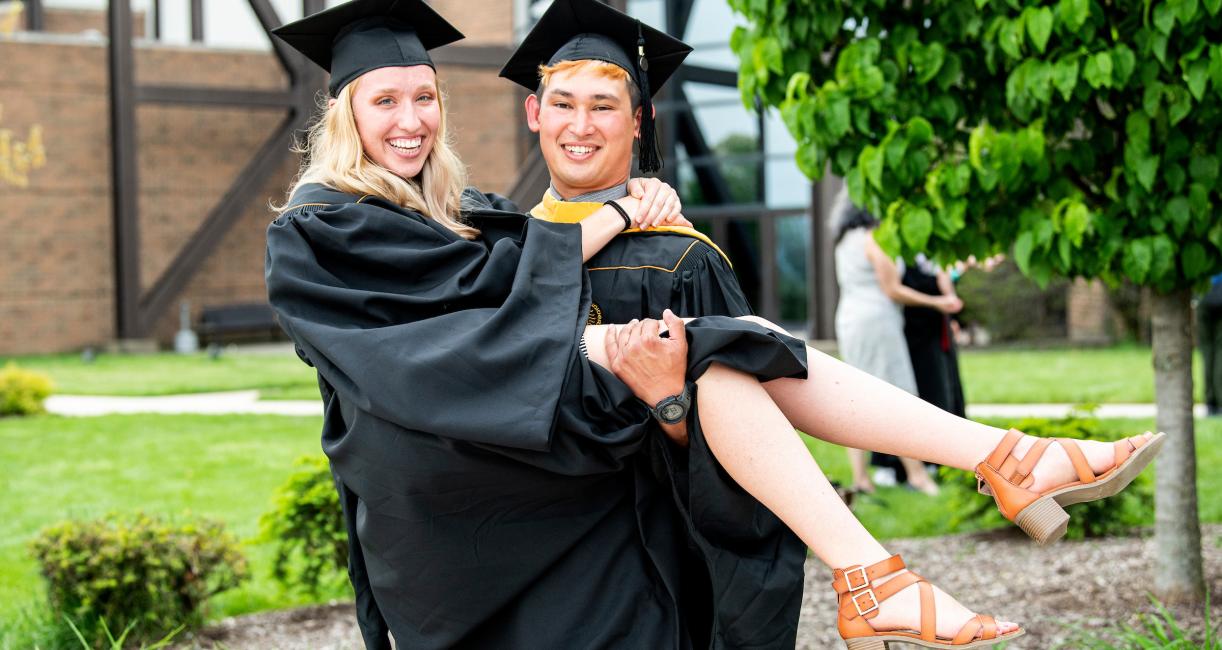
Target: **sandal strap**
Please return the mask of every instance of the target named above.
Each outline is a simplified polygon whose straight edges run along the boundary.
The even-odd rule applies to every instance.
[[[921,639],[927,641],[936,641],[936,609],[934,592],[931,584],[923,580],[918,583],[920,591],[921,620],[920,635]]]
[[[910,571],[906,571],[877,587],[871,586],[842,595],[839,611],[841,617],[851,620],[859,616],[869,619],[877,615],[877,609],[880,604],[900,591],[914,584],[925,581],[920,576]]]
[[[1122,464],[1127,461],[1129,457],[1147,443],[1145,438],[1134,436],[1114,442],[1114,467],[1118,467]]]
[[[896,554],[887,559],[864,568],[860,565],[834,570],[832,587],[839,595],[870,587],[873,581],[883,576],[903,570],[906,566],[900,555]]]
[[[951,645],[964,645],[973,641],[985,626],[981,620],[981,616],[977,614],[963,625],[958,633],[951,641]]]
[[[1022,438],[1024,434],[1016,429],[1011,428],[1004,436],[992,453],[989,456],[986,461],[990,466],[995,468],[1000,469],[1007,458],[1011,456],[1014,448]]]
[[[1090,465],[1085,456],[1076,442],[1069,439],[1058,438],[1056,440],[1066,452],[1076,472],[1081,483],[1093,483],[1096,479],[1096,475]]]
[[[981,636],[982,639],[987,640],[997,638],[999,627],[994,617],[989,615],[984,615],[978,614],[977,616],[982,622],[984,626]]]

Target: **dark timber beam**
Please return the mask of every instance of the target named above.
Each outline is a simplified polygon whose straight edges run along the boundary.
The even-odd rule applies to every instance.
[[[296,105],[299,96],[291,90],[282,90],[266,91],[180,86],[161,86],[144,85],[135,87],[135,94],[138,101],[150,103],[249,107],[254,108],[289,108]]]
[[[233,226],[258,197],[258,193],[288,157],[293,136],[306,127],[318,89],[322,87],[322,74],[312,69],[304,59],[272,37],[271,43],[290,81],[290,88],[272,91],[134,84],[130,0],[111,0],[108,10],[110,34],[109,54],[112,138],[114,245],[116,300],[116,329],[119,340],[147,337],[156,323]],[[139,273],[138,188],[136,173],[136,134],[134,120],[136,105],[140,102],[284,109],[283,119],[239,174],[172,262],[146,292],[142,292]],[[280,20],[268,0],[247,0],[265,31],[280,26]],[[193,38],[202,39],[202,0],[192,0]],[[303,0],[303,12],[309,14],[325,9],[325,0]]]
[[[25,0],[24,5],[26,31],[42,31],[45,26],[45,12],[42,0]]]
[[[724,70],[693,64],[685,64],[683,67],[686,81],[705,83],[715,85],[731,87],[737,87],[737,72],[730,70]]]
[[[133,91],[133,56],[131,42],[131,13],[129,0],[111,0],[108,7],[108,52],[112,170],[113,253],[115,278],[116,332],[119,339],[133,339],[143,335],[139,307],[140,292],[139,245],[135,122],[135,99]]]
[[[281,123],[256,154],[238,175],[237,179],[204,220],[200,227],[141,300],[141,311],[145,318],[145,331],[151,330],[159,316],[164,313],[202,264],[215,250],[234,224],[257,198],[265,182],[282,163],[291,144],[293,134],[305,126],[304,116],[293,110]]]
[[[190,9],[190,22],[191,42],[202,43],[204,40],[204,27],[203,0],[190,0],[189,11]]]

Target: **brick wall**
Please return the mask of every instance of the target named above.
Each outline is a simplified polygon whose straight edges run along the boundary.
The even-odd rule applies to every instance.
[[[0,40],[0,126],[22,141],[32,126],[41,124],[47,164],[31,172],[27,188],[0,182],[6,209],[0,214],[0,354],[55,352],[108,343],[115,338],[109,131],[105,45],[92,38],[24,37]],[[137,110],[141,279],[147,288],[164,270],[280,119],[277,111],[142,104]],[[460,156],[469,164],[472,183],[486,191],[506,192],[516,175],[517,96],[510,83],[495,78],[495,70],[446,66],[441,73]],[[282,200],[298,163],[288,159],[193,277],[180,298],[190,301],[196,315],[203,306],[264,300],[263,267],[265,226],[272,217],[267,203]],[[267,53],[218,51],[186,47],[139,47],[136,52],[136,74],[140,83],[167,83],[274,89],[286,83],[273,56]],[[158,320],[153,334],[164,344],[177,328],[177,303]]]
[[[470,0],[430,0],[429,5],[455,26],[465,37],[463,44],[496,45],[508,45],[512,42],[513,22],[513,3],[508,1],[489,2],[483,1],[477,3]]]
[[[1069,339],[1074,342],[1087,343],[1105,343],[1110,341],[1109,326],[1112,313],[1105,286],[1099,281],[1089,281],[1079,278],[1067,289],[1067,331]]]

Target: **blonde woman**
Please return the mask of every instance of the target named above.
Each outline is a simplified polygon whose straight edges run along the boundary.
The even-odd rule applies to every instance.
[[[699,494],[681,511],[671,496],[677,486],[658,448],[691,444],[689,452],[767,505],[835,572],[841,600],[841,632],[851,649],[879,649],[896,639],[938,648],[991,645],[1022,634],[1016,626],[975,615],[903,567],[846,511],[789,424],[828,440],[903,454],[982,472],[1004,509],[1025,494],[1042,519],[1023,528],[1053,536],[1051,516],[1062,494],[1078,495],[1089,469],[1091,496],[1121,488],[1159,446],[1137,437],[1123,456],[1109,445],[1082,445],[1079,464],[1069,446],[1040,447],[1033,439],[960,420],[812,351],[758,319],[707,318],[686,324],[667,313],[668,339],[653,320],[613,329],[584,325],[589,293],[581,263],[616,234],[641,220],[640,201],[626,197],[577,225],[540,222],[497,209],[497,200],[462,188],[461,168],[446,144],[445,118],[428,49],[461,37],[423,2],[359,0],[285,26],[276,33],[329,70],[333,100],[311,136],[308,163],[282,212],[268,229],[267,281],[270,300],[303,360],[317,368],[325,410],[322,439],[344,506],[358,619],[368,648],[411,647],[592,647],[791,646],[797,611],[775,611],[753,593],[714,603],[688,597],[688,580],[713,580],[734,569],[732,556],[702,567],[679,566],[686,525],[707,516]],[[1029,479],[1010,485],[1010,453],[1027,459]],[[693,405],[692,417],[673,417]]]

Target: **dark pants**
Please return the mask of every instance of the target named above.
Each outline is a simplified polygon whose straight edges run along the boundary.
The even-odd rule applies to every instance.
[[[1217,412],[1222,406],[1222,305],[1209,305],[1204,303],[1198,304],[1198,342],[1203,360],[1204,388],[1204,400],[1207,407],[1211,412]]]

